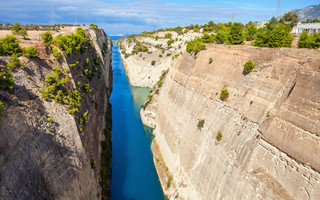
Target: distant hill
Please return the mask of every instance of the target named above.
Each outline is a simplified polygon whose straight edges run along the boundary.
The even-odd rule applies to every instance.
[[[304,21],[308,19],[320,18],[320,4],[316,5],[310,6],[300,9],[296,9],[292,10],[292,12],[297,13],[300,21]]]

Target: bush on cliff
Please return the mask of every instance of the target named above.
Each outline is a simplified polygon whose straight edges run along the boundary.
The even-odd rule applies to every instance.
[[[189,54],[190,53],[194,52],[196,54],[205,48],[206,46],[207,45],[203,44],[200,38],[196,38],[196,39],[189,41],[188,40],[186,50]]]
[[[224,85],[222,89],[220,94],[220,98],[223,102],[225,100],[229,97],[229,93],[226,85]]]
[[[249,73],[255,68],[255,64],[250,60],[248,61],[244,64],[244,69],[243,70],[244,74],[248,74]]]
[[[41,33],[41,37],[47,49],[50,45],[51,45],[53,41],[53,37],[51,33],[48,31],[44,32],[42,35]]]
[[[18,66],[20,60],[18,59],[18,55],[16,54],[12,54],[10,59],[10,63],[9,63],[6,65],[8,69],[12,69],[17,66]]]
[[[23,55],[28,57],[31,58],[35,58],[38,51],[33,47],[26,47],[28,48],[23,48],[22,51],[23,51]]]
[[[197,126],[200,131],[204,126],[205,120],[203,119],[201,120],[199,120]]]
[[[6,55],[12,56],[10,55],[15,54],[20,55],[21,51],[21,48],[19,46],[19,42],[20,42],[16,37],[9,35],[7,35],[7,36],[1,39],[0,42],[0,55],[3,55],[8,56]]]
[[[3,110],[4,106],[4,105],[0,100],[0,121],[1,119]]]
[[[14,85],[14,81],[11,71],[6,71],[3,69],[1,69],[0,72],[0,89],[5,90],[12,90]]]
[[[86,50],[88,48],[83,45],[89,42],[88,41],[88,40],[84,31],[80,28],[78,28],[76,32],[68,35],[63,36],[60,34],[54,39],[54,43],[60,47],[63,52],[67,55],[69,55],[72,53],[77,53],[79,52],[84,53]]]
[[[222,136],[221,130],[219,130],[216,137],[216,140],[219,141],[221,140],[223,135]]]
[[[60,60],[59,59],[61,55],[57,47],[55,47],[52,49],[52,53],[56,60]]]

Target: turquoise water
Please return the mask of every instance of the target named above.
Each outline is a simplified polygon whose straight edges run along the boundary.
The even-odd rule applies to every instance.
[[[120,38],[118,37],[111,37],[114,43],[112,60],[113,74],[113,89],[110,100],[112,105],[112,164],[111,187],[111,200],[161,200],[165,199],[158,178],[153,162],[152,154],[150,149],[152,137],[151,131],[143,126],[139,113],[141,106],[151,90],[144,88],[131,87],[127,79],[115,40]]]

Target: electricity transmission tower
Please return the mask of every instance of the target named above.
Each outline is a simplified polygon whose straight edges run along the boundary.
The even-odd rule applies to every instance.
[[[277,14],[277,15],[280,19],[281,13],[281,0],[278,0]]]
[[[52,1],[52,15],[51,18],[52,24],[53,26],[55,22],[54,21],[54,7],[53,0]]]

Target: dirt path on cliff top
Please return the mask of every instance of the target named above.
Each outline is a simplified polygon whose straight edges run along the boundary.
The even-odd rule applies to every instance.
[[[47,31],[41,30],[38,31],[34,30],[30,30],[32,31],[27,31],[28,35],[29,36],[25,39],[24,40],[22,36],[16,36],[20,41],[20,46],[23,47],[36,46],[42,44],[42,41],[41,34]],[[72,26],[73,27],[66,27],[58,31],[49,31],[52,33],[53,37],[58,36],[56,35],[60,34],[64,35],[76,32],[76,30],[77,28],[81,28],[85,30],[89,28],[87,27],[76,27]],[[0,30],[0,38],[6,37],[6,35],[12,35],[11,31],[9,30]]]

